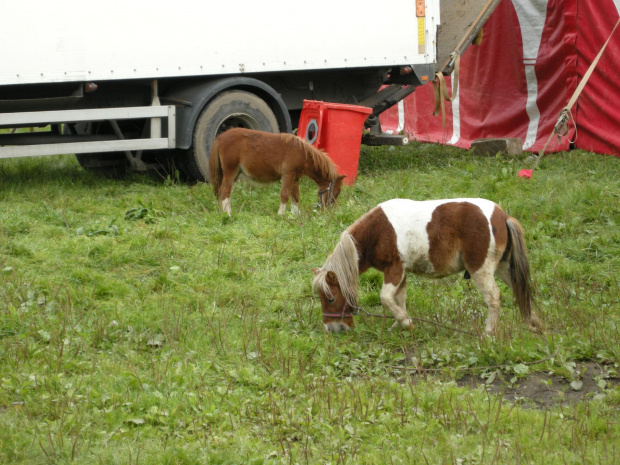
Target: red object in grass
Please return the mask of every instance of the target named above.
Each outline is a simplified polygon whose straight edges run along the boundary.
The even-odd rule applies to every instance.
[[[304,100],[299,122],[297,135],[319,149],[324,149],[338,167],[338,174],[346,176],[342,182],[346,185],[353,185],[356,179],[358,168],[362,134],[364,127],[364,122],[372,111],[371,108],[355,105],[335,103],[311,100]]]
[[[532,177],[533,171],[534,170],[523,169],[519,171],[518,175],[520,178],[524,178],[529,179]]]

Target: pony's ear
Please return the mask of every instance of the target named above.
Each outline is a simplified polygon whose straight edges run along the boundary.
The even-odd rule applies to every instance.
[[[317,267],[313,268],[312,267],[312,271],[314,275],[317,275],[319,271],[319,268],[315,268]]]
[[[336,285],[338,284],[338,280],[336,274],[332,271],[328,271],[326,275],[326,280],[328,284],[332,285]]]
[[[346,179],[347,175],[341,175],[337,177],[337,180],[341,181],[344,180],[345,177]]]

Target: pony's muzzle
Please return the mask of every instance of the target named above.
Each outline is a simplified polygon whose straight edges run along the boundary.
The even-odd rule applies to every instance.
[[[324,189],[318,191],[318,207],[322,207],[331,205],[335,204],[336,200],[334,196],[334,181],[331,181],[328,187]]]
[[[351,319],[346,319],[350,320],[350,324],[344,320],[335,320],[331,319],[326,321],[324,318],[324,326],[327,332],[331,332],[336,333],[349,331],[353,329],[353,323]]]

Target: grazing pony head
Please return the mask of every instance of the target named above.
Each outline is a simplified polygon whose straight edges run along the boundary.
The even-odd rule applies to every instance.
[[[318,206],[321,207],[326,206],[330,206],[334,204],[341,191],[344,178],[347,176],[345,175],[338,175],[336,178],[329,182],[329,184],[324,188],[319,187],[318,194]]]
[[[313,288],[317,290],[321,302],[323,322],[326,330],[330,332],[348,331],[354,327],[353,317],[357,312],[358,308],[357,301],[357,288],[359,272],[358,263],[358,252],[353,238],[346,230],[342,235],[339,243],[321,268],[313,270],[315,276],[313,280]]]
[[[338,175],[337,167],[328,155],[322,150],[316,148],[306,141],[292,135],[283,135],[298,144],[303,148],[307,159],[306,174],[317,183],[319,187],[318,192],[318,206],[322,207],[334,204],[340,193],[345,175]]]

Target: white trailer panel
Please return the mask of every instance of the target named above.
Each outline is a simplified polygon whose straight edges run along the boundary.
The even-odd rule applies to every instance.
[[[109,0],[105,2],[85,2],[73,0],[7,2],[3,7],[0,31],[0,84],[15,84],[152,78],[249,73],[259,72],[385,66],[434,63],[440,2],[428,2],[423,20],[416,17],[416,0],[357,1],[353,0],[316,0],[312,2],[237,0],[232,2],[183,0]],[[380,27],[389,24],[389,35]]]

